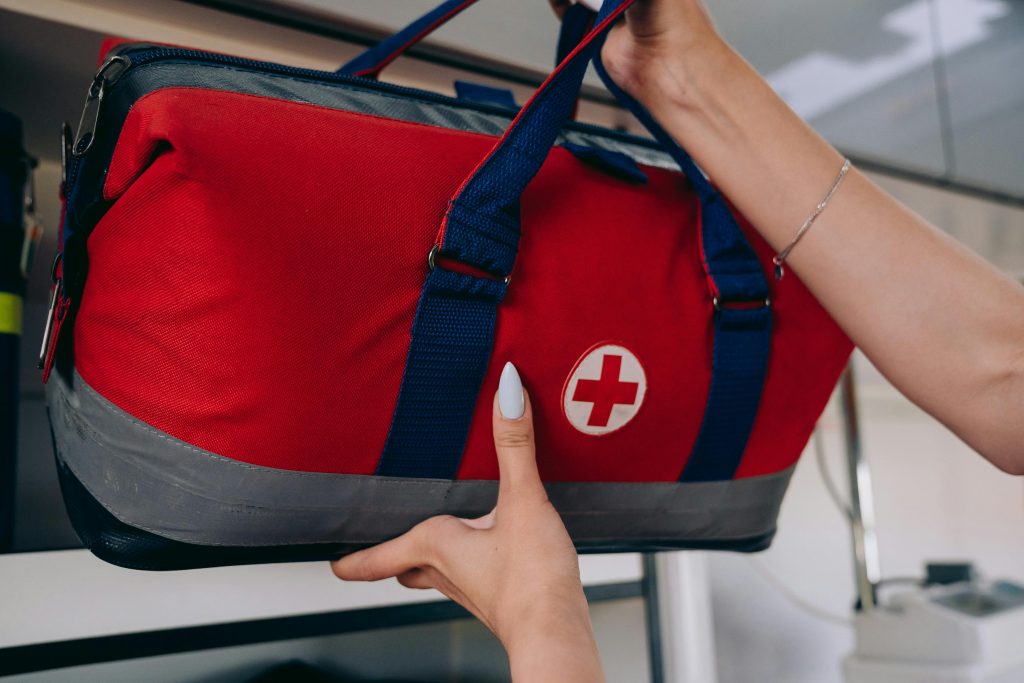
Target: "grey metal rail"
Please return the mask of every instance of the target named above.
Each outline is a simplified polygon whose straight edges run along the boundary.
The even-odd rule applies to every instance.
[[[869,468],[863,456],[856,398],[854,370],[852,360],[841,377],[841,408],[850,494],[851,528],[856,586],[861,608],[865,610],[874,609],[876,602],[876,590],[881,578],[878,546],[876,533],[873,495]]]

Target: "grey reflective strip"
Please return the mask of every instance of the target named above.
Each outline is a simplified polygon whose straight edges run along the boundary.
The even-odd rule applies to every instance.
[[[355,475],[295,472],[251,465],[198,449],[138,421],[95,392],[76,373],[73,391],[56,372],[46,387],[58,454],[84,486],[111,513],[125,523],[174,540],[203,545],[256,546],[328,543],[372,543],[396,536],[432,515],[446,513],[474,517],[488,512],[496,500],[496,481],[413,480]],[[549,496],[563,517],[574,540],[581,545],[614,545],[623,541],[738,541],[771,534],[792,471],[788,470],[774,475],[730,481],[703,483],[548,483]]]
[[[458,130],[500,136],[511,122],[514,112],[505,117],[466,108],[359,89],[348,85],[302,80],[294,77],[256,72],[224,66],[205,65],[185,62],[156,62],[128,70],[108,97],[120,99],[127,98],[130,105],[141,96],[156,89],[174,87],[204,88],[264,96]],[[645,165],[675,169],[679,168],[667,154],[640,144],[632,144],[620,138],[565,129],[557,142],[566,142],[620,152]]]

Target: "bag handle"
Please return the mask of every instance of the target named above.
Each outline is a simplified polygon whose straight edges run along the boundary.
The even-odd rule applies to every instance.
[[[756,418],[767,372],[771,343],[772,317],[769,286],[764,269],[722,196],[673,137],[663,128],[643,105],[617,85],[608,73],[601,58],[604,36],[592,56],[595,69],[607,89],[630,111],[680,167],[697,193],[701,206],[700,249],[714,308],[713,327],[712,375],[708,398],[699,433],[678,479],[685,482],[728,480],[733,478],[740,464]]]
[[[337,69],[336,73],[376,79],[384,68],[478,0],[447,0],[439,6],[414,21],[396,33],[354,57]],[[563,14],[556,50],[555,65],[561,63],[592,27],[597,12],[578,2],[570,5]]]
[[[714,328],[711,383],[699,433],[678,480],[685,482],[732,480],[740,464],[755,421],[766,377],[771,344],[772,316],[769,287],[765,271],[722,196],[703,174],[687,153],[638,101],[618,87],[605,68],[598,49],[594,57],[595,69],[607,88],[646,128],[684,171],[698,195],[701,206],[700,248],[714,307],[713,324]]]
[[[555,64],[560,63],[592,28],[597,13],[585,5],[579,2],[575,2],[566,9],[561,19],[559,34],[556,46]],[[576,120],[579,106],[578,96],[571,115],[571,120]]]
[[[580,43],[559,65],[522,108],[499,141],[463,182],[452,197],[436,241],[439,254],[487,272],[499,278],[507,278],[511,272],[518,244],[520,197],[543,163],[574,107],[588,63],[602,37],[634,0],[608,0],[595,22],[594,27]]]
[[[556,49],[555,64],[560,63],[582,39],[591,28],[597,13],[585,5],[579,2],[573,2],[565,11],[562,17]]]
[[[337,73],[376,79],[385,67],[427,36],[464,10],[478,1],[476,0],[447,0],[440,5],[388,38],[361,53],[337,69]]]
[[[377,79],[385,67],[403,55],[411,48],[474,3],[478,0],[447,0],[440,5],[376,45],[368,48],[337,69],[335,73]],[[582,4],[574,3],[566,11],[562,19],[556,50],[555,66],[560,64],[591,28],[597,13]],[[575,119],[575,108],[570,117]]]
[[[499,140],[460,185],[451,198],[429,258],[430,268],[417,306],[405,369],[387,440],[376,471],[381,476],[451,479],[456,476],[478,396],[489,363],[498,306],[504,297],[520,240],[520,197],[545,160],[574,106],[589,60],[600,39],[635,0],[606,0],[593,28],[565,58],[525,104]],[[469,268],[449,269],[437,257],[447,258]]]

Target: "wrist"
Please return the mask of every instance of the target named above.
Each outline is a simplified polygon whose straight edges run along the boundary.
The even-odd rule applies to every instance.
[[[737,53],[723,40],[715,36],[694,43],[686,51],[675,51],[657,56],[649,65],[638,98],[657,118],[663,115],[697,114],[706,113],[714,109],[714,96],[721,88],[738,74],[744,63]]]
[[[510,622],[510,627],[506,633],[497,633],[511,660],[521,656],[531,657],[535,655],[538,647],[551,647],[568,643],[593,642],[592,628],[589,616],[589,608],[581,589],[579,595],[557,599],[549,599],[541,601],[524,601],[522,612]]]
[[[522,622],[514,637],[503,643],[508,655],[512,681],[572,683],[596,683],[604,680],[600,659],[586,604],[583,600],[581,604],[574,604],[567,610],[563,608],[539,607],[531,618]]]

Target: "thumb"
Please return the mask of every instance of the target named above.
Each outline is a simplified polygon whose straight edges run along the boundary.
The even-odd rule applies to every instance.
[[[500,474],[499,503],[508,497],[539,496],[546,497],[537,468],[531,406],[517,370],[512,363],[506,363],[502,372],[493,408],[493,433]]]

